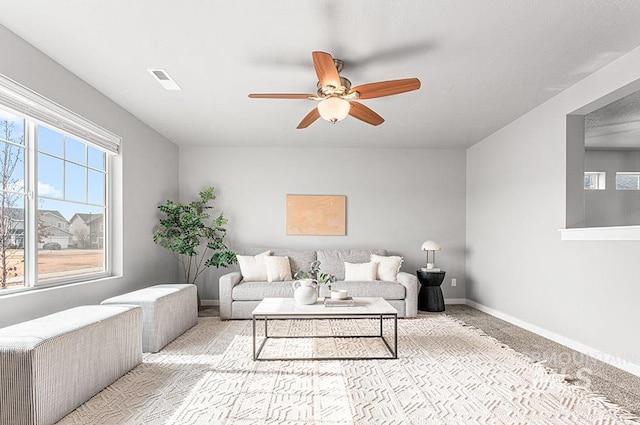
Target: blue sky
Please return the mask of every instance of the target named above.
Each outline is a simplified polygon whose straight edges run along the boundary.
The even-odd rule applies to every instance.
[[[89,213],[96,214],[103,213],[105,182],[104,174],[106,157],[104,152],[43,126],[37,126],[38,144],[38,192],[39,196],[38,205],[39,209],[58,210],[65,218],[70,219],[74,213]],[[24,120],[0,110],[0,123],[6,120],[13,122],[11,140],[18,144],[24,135]],[[15,146],[14,151],[18,152],[20,159],[12,175],[12,181],[17,182],[15,186],[24,186],[24,150]],[[4,126],[0,135],[4,139]]]

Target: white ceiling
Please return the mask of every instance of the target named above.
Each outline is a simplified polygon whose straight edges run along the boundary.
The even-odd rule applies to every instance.
[[[78,0],[0,0],[0,22],[171,140],[180,145],[253,146],[468,147],[640,44],[640,3],[636,0],[450,0],[428,1],[339,0],[309,1],[116,0],[104,1]],[[294,128],[315,105],[309,100],[249,100],[248,92],[314,92],[316,81],[311,58],[312,50],[326,51],[346,62],[342,74],[356,84],[417,76],[422,82],[421,90],[387,98],[362,101],[386,119],[380,127],[373,127],[351,118],[334,125],[320,120],[304,131]],[[165,67],[183,89],[179,92],[164,91],[145,69]]]
[[[636,150],[640,149],[640,90],[605,106],[585,116],[585,145],[587,149],[597,149]]]

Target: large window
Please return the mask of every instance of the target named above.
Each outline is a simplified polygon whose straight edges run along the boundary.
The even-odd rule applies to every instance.
[[[616,190],[640,190],[640,172],[616,172]]]
[[[39,110],[33,113],[33,97],[27,110],[20,109],[20,86],[12,99],[0,93],[0,295],[12,289],[73,282],[101,277],[109,274],[109,226],[110,220],[109,197],[109,166],[111,154],[117,153],[119,139],[96,126],[31,92],[26,94],[35,97]],[[8,82],[0,75],[0,87]]]

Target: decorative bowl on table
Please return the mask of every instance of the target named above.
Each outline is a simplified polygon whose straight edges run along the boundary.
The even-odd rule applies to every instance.
[[[348,297],[348,291],[343,289],[335,289],[337,290],[332,289],[331,292],[331,299],[347,299]]]

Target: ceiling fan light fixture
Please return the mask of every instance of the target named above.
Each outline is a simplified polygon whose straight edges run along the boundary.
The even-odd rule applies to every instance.
[[[351,105],[348,101],[338,97],[330,97],[323,100],[318,104],[317,108],[319,113],[322,118],[330,122],[335,123],[344,119],[350,113]]]
[[[381,116],[357,100],[379,98],[408,92],[419,89],[421,84],[418,78],[409,78],[376,82],[365,84],[352,88],[351,82],[339,74],[343,65],[342,61],[334,59],[328,52],[314,51],[312,55],[315,71],[318,78],[317,89],[317,95],[296,93],[259,93],[249,94],[249,98],[268,99],[305,99],[320,102],[302,120],[296,128],[304,130],[320,118],[333,123],[343,120],[347,115],[376,127],[386,121]]]

